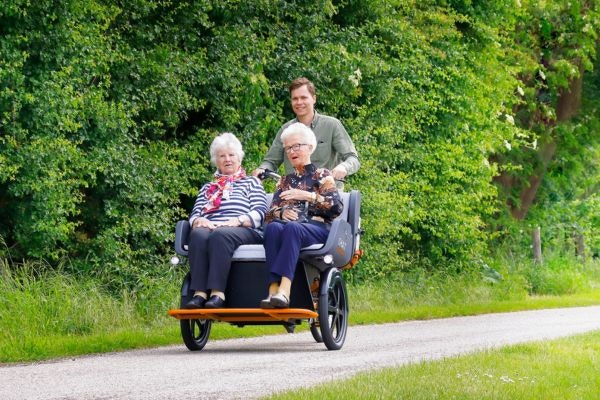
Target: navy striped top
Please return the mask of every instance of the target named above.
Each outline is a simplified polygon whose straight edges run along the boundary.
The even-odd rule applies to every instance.
[[[245,216],[251,220],[254,229],[261,228],[267,208],[267,201],[266,194],[263,187],[258,178],[251,176],[246,176],[232,183],[233,189],[228,199],[223,197],[219,208],[208,213],[203,210],[208,200],[206,193],[210,186],[210,183],[204,184],[200,190],[189,218],[191,226],[196,218],[203,217],[213,222],[224,222],[232,218],[236,218],[240,216]]]

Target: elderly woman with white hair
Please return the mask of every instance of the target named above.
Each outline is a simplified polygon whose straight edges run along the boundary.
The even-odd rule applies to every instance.
[[[261,308],[289,308],[290,290],[301,248],[326,241],[332,220],[340,214],[343,206],[333,176],[329,170],[315,167],[310,158],[317,146],[316,138],[312,130],[301,122],[290,124],[281,134],[283,148],[295,171],[285,176],[278,182],[271,206],[266,216],[265,238],[264,242],[266,263],[270,271],[268,297],[261,301]]]
[[[220,308],[225,306],[225,290],[230,269],[232,256],[238,246],[245,244],[262,244],[261,228],[267,208],[266,194],[260,181],[256,177],[247,176],[241,165],[244,155],[241,143],[232,133],[223,133],[215,138],[210,147],[211,163],[217,167],[214,180],[201,187],[189,219],[191,230],[188,242],[191,279],[190,287],[194,292],[194,296],[184,307],[189,309],[198,308]]]

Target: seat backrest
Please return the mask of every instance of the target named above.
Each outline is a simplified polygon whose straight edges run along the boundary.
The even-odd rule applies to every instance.
[[[353,190],[350,192],[340,192],[340,196],[343,203],[343,211],[334,221],[340,220],[345,221],[341,227],[339,223],[334,223],[334,231],[338,230],[337,228],[350,230],[347,234],[339,234],[347,236],[349,248],[354,248],[359,238],[360,218],[360,207],[361,199],[360,192]],[[187,245],[190,228],[187,220],[182,220],[177,222],[174,247],[177,254],[187,257],[188,251]],[[337,245],[334,238],[328,238],[327,243],[320,245],[315,245],[308,249],[303,249],[303,253],[317,257],[321,256],[327,252],[331,252],[333,248]],[[259,250],[264,252],[261,245],[242,245],[239,250],[245,250],[241,248],[249,249],[253,246],[262,248]],[[268,192],[267,197],[267,204],[270,205],[272,200],[273,194]],[[353,252],[346,250],[344,257],[350,257]],[[256,249],[253,249],[252,254],[256,253]],[[342,227],[350,225],[347,229]]]
[[[345,209],[347,214],[346,219],[351,226],[353,235],[355,236],[360,235],[359,228],[360,230],[360,221],[361,199],[361,193],[357,190],[353,190],[348,193],[348,201],[345,205]]]
[[[349,204],[350,194],[349,192],[340,192],[339,194],[342,202],[343,204],[343,209],[341,213],[336,219],[340,219],[347,220],[348,216],[348,208]]]

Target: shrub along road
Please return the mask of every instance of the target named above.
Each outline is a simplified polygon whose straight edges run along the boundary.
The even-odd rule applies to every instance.
[[[154,399],[197,398],[208,399],[255,398],[278,391],[311,385],[329,380],[344,378],[361,371],[456,355],[473,351],[529,341],[556,338],[600,329],[600,306],[583,307],[529,311],[388,324],[350,327],[345,345],[341,351],[327,351],[324,345],[315,343],[309,332],[209,342],[201,352],[189,352],[183,345],[82,357],[30,364],[6,365],[0,367],[0,399],[96,399],[103,398]]]

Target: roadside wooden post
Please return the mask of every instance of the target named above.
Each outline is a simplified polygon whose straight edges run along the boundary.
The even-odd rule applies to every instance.
[[[539,226],[535,228],[534,229],[532,233],[532,241],[533,253],[534,261],[539,264],[543,263],[542,262],[541,238],[541,231]]]
[[[581,232],[575,231],[573,235],[575,244],[575,248],[576,256],[582,260],[584,262],[586,261],[585,250],[585,240],[584,236]]]

